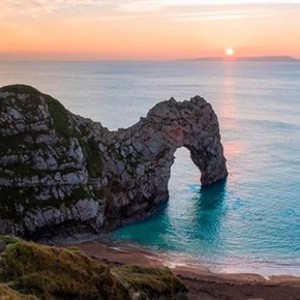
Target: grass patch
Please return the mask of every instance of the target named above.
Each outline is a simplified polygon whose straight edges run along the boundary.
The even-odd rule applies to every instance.
[[[7,245],[6,250],[0,254],[0,295],[11,295],[11,298],[0,298],[1,299],[28,299],[57,300],[61,299],[104,300],[127,300],[132,299],[132,292],[139,295],[135,300],[150,299],[170,300],[174,299],[181,300],[186,300],[186,288],[167,268],[159,269],[136,266],[124,266],[111,269],[76,249],[70,248],[58,248],[46,246],[7,237],[0,237],[0,240],[6,241]]]
[[[4,92],[13,93],[22,94],[39,95],[40,93],[38,90],[30,86],[21,84],[17,84],[15,85],[11,85],[5,86],[1,88],[0,87],[0,92]]]
[[[0,240],[3,241],[8,245],[10,244],[14,244],[20,241],[20,239],[14,236],[8,235],[4,235],[6,236],[0,236]]]
[[[87,143],[85,148],[87,157],[87,169],[92,177],[101,177],[103,172],[103,163],[102,159],[100,155],[100,152],[98,148],[98,144],[95,140],[91,139],[90,138],[87,142]]]
[[[93,259],[77,251],[44,246],[19,240],[21,241],[8,245],[5,251],[1,256],[0,265],[0,281],[4,283],[9,283],[11,287],[19,292],[36,296],[40,299],[100,299],[117,300],[128,299],[128,294],[124,287],[116,281],[107,267],[100,264]]]
[[[23,295],[14,290],[7,285],[5,284],[0,284],[0,299],[3,300],[37,300],[39,299],[32,295]]]
[[[175,299],[175,295],[179,292],[183,294],[187,291],[185,287],[172,273],[168,268],[154,268],[131,265],[126,265],[121,267],[115,268],[114,271],[129,285],[135,290],[139,290],[143,291],[143,293],[156,299]],[[180,299],[185,299],[184,297]]]
[[[68,113],[64,106],[57,100],[48,95],[46,96],[46,100],[49,110],[50,114],[53,120],[54,127],[59,134],[66,138],[69,138],[74,135],[73,130],[69,121],[69,118]]]

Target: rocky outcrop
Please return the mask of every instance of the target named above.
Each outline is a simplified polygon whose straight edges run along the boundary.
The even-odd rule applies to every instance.
[[[78,226],[82,229],[96,232],[113,229],[133,220],[152,214],[160,203],[168,200],[168,183],[176,149],[184,147],[190,150],[192,160],[201,172],[201,181],[203,185],[209,185],[228,176],[221,143],[217,117],[212,108],[203,98],[197,96],[188,101],[178,102],[172,99],[160,103],[150,110],[147,116],[129,128],[110,131],[99,123],[70,113],[57,100],[28,86],[16,85],[0,88],[0,232],[31,236],[32,234],[57,227]]]

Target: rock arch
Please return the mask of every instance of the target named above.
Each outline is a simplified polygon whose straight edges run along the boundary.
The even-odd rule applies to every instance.
[[[178,148],[183,147],[187,148],[190,152],[192,160],[199,169],[201,173],[201,181],[202,185],[209,185],[227,176],[226,161],[223,152],[223,148],[221,142],[218,121],[217,117],[210,104],[206,102],[203,98],[197,96],[188,101],[180,102],[176,102],[173,98],[168,101],[158,104],[149,112],[147,117],[154,121],[153,127],[159,127],[164,140],[173,146],[171,148],[172,152]]]
[[[124,165],[118,159],[117,166],[113,163],[112,167],[107,169],[107,174],[113,174],[116,181],[124,184],[125,197],[130,199],[128,206],[129,211],[140,210],[151,210],[157,204],[168,200],[168,184],[171,174],[171,167],[174,161],[174,152],[181,147],[187,148],[190,152],[191,159],[201,172],[201,185],[209,185],[227,177],[226,160],[224,156],[221,142],[217,117],[212,108],[203,98],[197,96],[188,101],[178,102],[172,98],[170,100],[159,103],[149,111],[148,115],[130,128],[111,133],[110,140],[119,140],[118,154],[123,153]],[[127,176],[129,170],[125,167],[135,166],[130,171],[131,176]],[[125,159],[129,157],[133,158],[133,163]],[[115,170],[120,170],[119,175]],[[107,165],[111,164],[111,160]]]
[[[77,224],[94,231],[110,230],[132,221],[144,218],[154,213],[159,204],[168,200],[168,183],[176,149],[186,147],[190,152],[192,160],[200,170],[202,185],[208,185],[225,178],[227,174],[226,163],[221,142],[217,117],[212,108],[203,98],[197,96],[188,101],[178,102],[173,99],[159,103],[148,112],[147,116],[129,128],[116,131],[110,131],[97,122],[75,115],[68,111],[56,100],[28,86],[17,85],[0,88],[0,233],[32,234],[45,228],[61,226],[62,230],[67,225]]]

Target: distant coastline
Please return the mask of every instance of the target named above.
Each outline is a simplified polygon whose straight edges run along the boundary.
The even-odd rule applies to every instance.
[[[257,62],[300,62],[300,59],[295,58],[290,56],[256,56],[250,57],[252,56],[246,57],[205,57],[186,59],[182,59],[178,61],[229,61],[238,62],[242,61]]]

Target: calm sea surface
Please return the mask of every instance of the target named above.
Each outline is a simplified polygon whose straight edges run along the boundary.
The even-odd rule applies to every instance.
[[[156,103],[174,96],[178,100],[188,99],[197,94],[206,98],[213,106],[219,118],[222,138],[228,163],[229,176],[226,182],[202,190],[199,182],[200,174],[189,158],[189,153],[184,149],[177,150],[170,183],[170,201],[156,217],[118,230],[107,238],[138,244],[169,253],[176,263],[187,261],[204,263],[218,271],[233,272],[258,272],[262,274],[300,274],[300,63],[244,62],[229,63],[218,62],[45,62],[0,62],[0,85],[19,83],[29,84],[57,98],[71,111],[101,122],[104,126],[113,129],[132,125]]]

